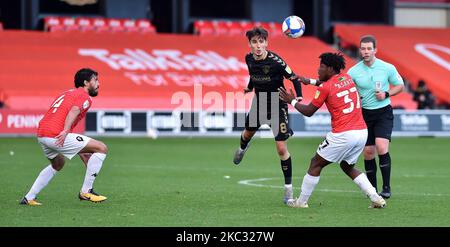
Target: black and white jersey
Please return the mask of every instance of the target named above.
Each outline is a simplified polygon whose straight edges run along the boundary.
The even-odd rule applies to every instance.
[[[301,82],[294,78],[295,74],[282,58],[276,54],[270,51],[269,50],[266,58],[262,60],[255,60],[252,53],[248,53],[245,58],[246,63],[248,67],[250,78],[248,86],[249,89],[254,89],[257,97],[259,97],[261,92],[265,92],[269,97],[271,92],[278,92],[278,88],[282,87],[285,88],[283,82],[284,78],[291,80],[293,82],[297,97],[302,96],[301,87]],[[285,105],[286,103],[280,101],[281,105]],[[267,100],[270,102],[270,99]]]

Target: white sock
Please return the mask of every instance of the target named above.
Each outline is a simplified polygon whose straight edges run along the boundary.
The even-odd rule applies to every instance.
[[[298,199],[300,203],[304,204],[308,202],[309,198],[319,181],[320,177],[321,176],[312,176],[307,173],[304,177],[303,180],[301,188],[301,191],[299,199]]]
[[[357,186],[361,189],[362,192],[369,196],[369,197],[375,195],[373,194],[377,194],[375,189],[371,184],[368,179],[364,172],[359,175],[353,180]]]
[[[31,200],[35,199],[37,195],[50,181],[56,173],[57,171],[50,165],[49,165],[43,169],[40,173],[32,186],[30,190],[25,196],[26,200]]]
[[[90,189],[92,189],[94,181],[100,170],[102,166],[103,162],[106,157],[106,154],[100,153],[93,153],[89,160],[88,160],[86,173],[85,176],[84,182],[82,187],[81,190],[82,193],[88,193]]]
[[[290,194],[293,190],[293,188],[292,184],[285,184],[284,186],[285,190],[285,194],[287,191],[291,191],[289,192]],[[293,195],[288,195],[291,196]],[[286,194],[285,195],[286,197]]]

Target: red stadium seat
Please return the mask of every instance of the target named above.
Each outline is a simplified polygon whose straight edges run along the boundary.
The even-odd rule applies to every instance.
[[[105,19],[101,18],[95,18],[92,20],[92,24],[93,26],[95,31],[100,32],[105,32],[109,31],[109,29],[106,23]]]
[[[225,21],[213,21],[212,23],[214,28],[215,34],[216,35],[228,35],[228,29],[227,22]]]
[[[71,17],[62,17],[61,16],[60,21],[64,29],[64,31],[78,31],[79,29],[78,25],[75,23],[75,19]]]
[[[64,31],[64,27],[62,24],[61,20],[57,17],[53,17],[49,16],[51,17],[45,17],[44,20],[44,30],[50,32]]]
[[[242,21],[238,24],[240,24],[241,29],[245,32],[253,28],[253,24],[251,22],[247,21]]]
[[[214,35],[215,32],[213,27],[212,22],[200,20],[194,22],[194,33],[199,35],[202,36]]]
[[[126,32],[138,32],[139,30],[138,26],[136,25],[136,21],[132,19],[123,19],[122,21],[122,25],[125,29]]]
[[[239,22],[235,22],[229,21],[225,24],[227,24],[228,31],[228,35],[233,36],[242,36],[245,32],[242,28]]]
[[[281,23],[273,22],[269,22],[269,24],[270,30],[267,30],[271,33],[271,37],[278,37],[283,35],[282,30],[282,25]]]
[[[79,30],[84,32],[87,31],[94,31],[95,29],[94,25],[93,27],[92,19],[88,18],[80,17],[82,18],[76,18],[75,22],[76,24],[79,28]]]
[[[136,25],[138,29],[139,32],[144,33],[154,34],[156,33],[156,29],[149,20],[145,19],[140,19],[136,21]]]
[[[125,31],[125,29],[122,25],[121,20],[117,19],[107,19],[106,22],[110,32],[120,32]]]

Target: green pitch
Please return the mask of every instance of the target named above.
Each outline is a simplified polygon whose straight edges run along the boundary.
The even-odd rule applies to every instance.
[[[450,138],[395,138],[390,148],[393,162],[392,179],[392,196],[385,209],[368,209],[369,201],[340,169],[338,165],[331,165],[324,169],[319,183],[309,202],[310,209],[290,209],[282,203],[283,191],[283,181],[279,162],[272,139],[255,139],[240,166],[235,166],[231,161],[240,138],[227,139],[205,138],[173,138],[152,140],[144,138],[101,138],[109,147],[110,152],[95,183],[95,190],[109,197],[107,201],[97,204],[78,200],[77,195],[83,181],[85,169],[78,157],[71,161],[67,161],[66,165],[40,194],[38,198],[44,206],[34,207],[18,205],[19,201],[28,190],[42,168],[48,164],[35,138],[0,138],[0,145],[0,226],[450,226],[450,157],[449,152]],[[289,149],[293,159],[295,195],[298,196],[301,179],[305,173],[311,158],[321,140],[317,138],[294,138],[289,141]],[[357,168],[363,168],[362,157]],[[379,186],[382,177],[378,172]]]

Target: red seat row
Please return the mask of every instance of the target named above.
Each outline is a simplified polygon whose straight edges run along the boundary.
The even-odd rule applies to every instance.
[[[44,17],[44,30],[49,32],[70,31],[79,31],[83,32],[87,31],[102,32],[131,32],[152,33],[156,33],[156,30],[149,20],[145,19],[140,19],[136,20],[130,19],[99,18],[75,17],[77,18],[67,17]]]
[[[194,33],[201,36],[218,36],[216,35],[225,36],[240,36],[245,35],[245,32],[251,29],[256,26],[260,26],[267,30],[272,37],[282,35],[282,24],[274,22],[260,22],[238,21],[224,21],[214,20],[210,21],[208,20],[199,20],[194,22]]]

